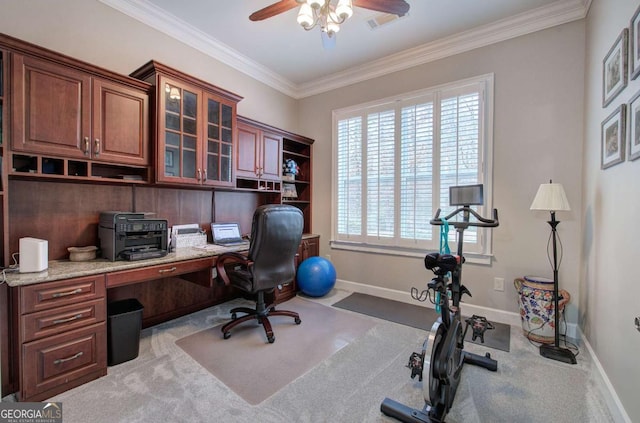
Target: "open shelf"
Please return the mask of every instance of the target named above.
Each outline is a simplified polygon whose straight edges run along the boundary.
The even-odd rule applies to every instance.
[[[270,181],[260,180],[241,178],[236,178],[236,189],[243,190],[248,190],[266,192],[275,192],[279,193],[281,189],[281,183],[278,181]]]
[[[76,180],[99,181],[105,180],[132,183],[149,183],[150,172],[148,167],[127,166],[63,158],[23,154],[11,154],[11,167],[9,175],[23,177],[33,177]]]

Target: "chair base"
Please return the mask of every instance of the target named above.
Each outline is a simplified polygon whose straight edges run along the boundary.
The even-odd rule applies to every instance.
[[[275,310],[275,303],[265,307],[263,292],[259,292],[258,301],[255,309],[244,307],[239,307],[231,310],[232,317],[231,321],[222,326],[221,330],[223,334],[224,339],[228,339],[231,335],[230,330],[242,323],[255,319],[263,326],[269,343],[274,343],[275,337],[268,316],[286,316],[294,318],[295,324],[300,324],[301,320],[298,313],[292,311],[282,310]],[[246,313],[246,315],[241,317],[237,317],[237,313]]]

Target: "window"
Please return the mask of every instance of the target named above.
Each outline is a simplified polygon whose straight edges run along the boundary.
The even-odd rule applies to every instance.
[[[490,215],[491,205],[491,133],[493,74],[479,77],[380,101],[334,111],[334,155],[333,190],[334,198],[332,247],[337,248],[361,249],[379,252],[393,252],[411,255],[423,254],[425,249],[438,250],[440,228],[429,223],[439,207],[443,216],[453,210],[449,205],[449,186],[483,183],[485,204],[476,210],[483,215]],[[490,253],[490,231],[469,228],[465,233],[464,252],[487,257]],[[449,242],[453,249],[455,242],[455,230],[449,232]]]

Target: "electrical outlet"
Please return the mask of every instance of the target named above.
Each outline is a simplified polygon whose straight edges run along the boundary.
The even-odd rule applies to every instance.
[[[331,256],[330,254],[326,254],[325,257],[327,260],[331,261]]]
[[[495,279],[494,277],[494,290],[499,291],[504,291],[504,278],[500,278],[496,277]]]

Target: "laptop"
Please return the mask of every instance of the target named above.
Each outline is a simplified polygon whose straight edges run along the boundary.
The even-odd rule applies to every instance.
[[[213,242],[214,244],[224,246],[231,246],[244,244],[248,244],[249,242],[242,239],[240,228],[238,223],[211,223],[211,227]]]

